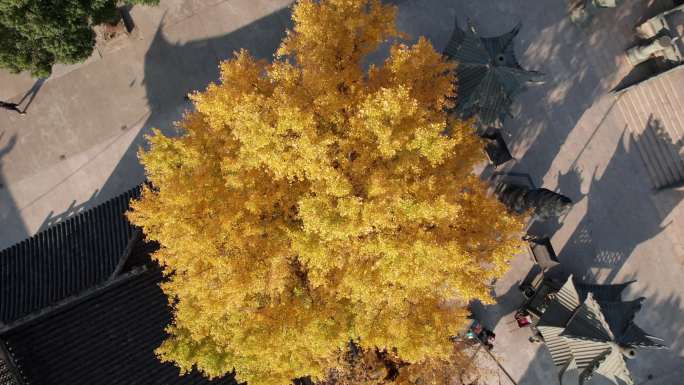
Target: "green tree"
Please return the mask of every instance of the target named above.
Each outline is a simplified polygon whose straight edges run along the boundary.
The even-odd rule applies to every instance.
[[[95,42],[94,26],[102,23],[115,21],[117,17],[117,0],[58,0],[52,1],[30,0],[0,0],[0,67],[6,68],[15,73],[29,70],[34,77],[45,77],[50,75],[54,63],[72,64],[84,61],[91,55]],[[128,0],[125,4],[156,4],[159,0]]]

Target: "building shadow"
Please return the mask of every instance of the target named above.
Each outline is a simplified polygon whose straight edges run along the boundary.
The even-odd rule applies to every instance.
[[[620,82],[612,91],[617,92],[625,89],[631,86],[641,82],[653,76],[657,71],[657,65],[652,61],[651,60],[641,63],[633,67],[633,68]]]
[[[634,156],[630,153],[636,150],[640,138],[636,138],[624,132],[616,150],[604,171],[598,176],[598,169],[593,172],[586,196],[586,212],[569,237],[567,242],[558,253],[559,257],[565,268],[584,281],[592,282],[598,280],[607,283],[612,282],[626,261],[640,244],[660,234],[670,223],[662,223],[666,216],[684,197],[684,191],[673,191],[668,201],[661,200],[657,208],[649,197],[649,191],[634,170]]]
[[[681,186],[684,182],[684,136],[675,141],[672,137],[670,133],[661,120],[650,114],[643,131],[635,136],[635,141],[640,150],[639,153],[645,165],[653,186],[659,190]],[[677,130],[673,126],[671,129]]]
[[[616,15],[609,25],[602,25],[603,29],[588,27],[582,30],[567,20],[567,14],[561,15],[561,20],[553,20],[551,25],[543,26],[539,30],[553,30],[542,42],[529,49],[534,51],[528,55],[527,61],[545,63],[546,81],[544,85],[532,88],[518,97],[518,107],[517,118],[507,120],[504,127],[511,137],[509,147],[525,148],[524,153],[518,157],[513,170],[524,170],[532,174],[536,185],[543,186],[544,179],[551,169],[554,161],[562,152],[562,148],[584,114],[610,91],[615,80],[622,54],[622,46],[616,48],[613,33],[624,29],[634,19],[634,15],[626,13]],[[601,120],[606,119],[613,107],[609,106]],[[598,130],[602,125],[602,121],[593,130]],[[599,14],[596,18],[602,18],[605,14]]]
[[[681,321],[684,317],[684,302],[681,297],[673,294],[661,296],[649,289],[643,289],[630,294],[630,298],[636,298],[642,296],[646,298],[641,311],[637,315],[635,322],[650,334],[662,339],[669,349],[661,350],[639,350],[639,356],[634,360],[627,363],[635,380],[635,384],[642,385],[669,385],[679,383],[684,377],[684,325]]]
[[[99,192],[99,189],[96,189],[91,196],[91,197],[83,202],[79,203],[74,199],[67,208],[62,212],[57,214],[53,211],[50,212],[39,227],[36,233],[39,233],[44,230],[51,226],[64,221],[73,216],[78,214],[87,209],[93,207],[92,202],[95,201]]]
[[[651,59],[632,67],[634,68],[627,74],[613,90],[615,92],[619,91],[636,84],[660,73],[672,67],[672,65],[661,59]],[[660,13],[671,9],[676,5],[677,1],[667,0],[652,0],[645,2],[647,6],[633,25],[636,26],[641,24]],[[643,42],[634,34],[629,48]]]
[[[517,98],[517,118],[506,120],[504,128],[509,137],[509,148],[515,149],[514,153],[517,159],[514,170],[528,172],[533,175],[535,184],[544,187],[544,178],[554,176],[550,173],[554,162],[563,152],[563,146],[573,132],[586,129],[577,124],[590,108],[602,111],[600,122],[593,127],[592,134],[585,145],[589,144],[615,107],[614,99],[605,97],[625,75],[621,65],[624,61],[624,50],[635,43],[634,28],[647,14],[654,14],[663,6],[657,1],[625,0],[618,8],[601,10],[588,25],[581,28],[569,21],[567,12],[549,14],[544,20],[534,24],[535,31],[541,35],[532,43],[520,48],[526,53],[520,56],[528,67],[538,67],[546,74],[545,85],[531,88]]]
[[[492,330],[496,327],[503,318],[508,317],[519,308],[525,299],[521,292],[518,288],[518,284],[513,284],[507,289],[505,293],[501,293],[495,292],[496,304],[490,305],[486,305],[476,300],[471,302],[469,306],[473,317],[478,320],[486,327]],[[509,320],[513,320],[512,315]]]
[[[233,57],[233,52],[243,48],[247,48],[254,57],[261,59],[270,59],[277,48],[287,28],[289,28],[290,12],[289,8],[284,8],[225,35],[207,39],[192,41],[183,44],[173,43],[165,36],[163,19],[144,58],[144,83],[150,112],[143,120],[141,129],[126,151],[101,189],[95,190],[89,198],[82,202],[73,201],[66,210],[58,213],[51,211],[45,218],[37,231],[41,231],[72,216],[103,202],[142,183],[145,179],[144,170],[137,158],[137,151],[147,145],[144,136],[151,133],[152,128],[159,128],[166,136],[179,134],[173,123],[180,120],[184,112],[193,107],[186,97],[189,92],[204,90],[209,83],[219,80],[219,62]],[[6,218],[16,218],[17,225],[11,224],[12,232],[10,239],[24,239],[29,235],[21,220],[19,208],[7,204],[0,212]],[[40,79],[22,99],[31,102],[42,86],[44,79]],[[3,154],[10,151],[16,141],[16,138],[5,147]],[[0,194],[9,195],[6,190],[0,188]],[[3,201],[13,202],[11,195]],[[204,60],[209,56],[212,60]],[[0,184],[2,179],[0,172]]]
[[[624,1],[618,8],[601,11],[587,27],[579,28],[567,19],[567,13],[550,13],[547,18],[532,26],[539,35],[533,43],[521,44],[523,66],[538,68],[548,76],[544,85],[532,88],[517,97],[517,118],[504,121],[504,129],[509,135],[508,143],[517,160],[510,168],[513,172],[530,173],[535,185],[554,189],[587,207],[575,228],[576,212],[572,213],[572,223],[563,217],[530,224],[529,233],[551,237],[563,228],[569,234],[567,243],[557,252],[564,265],[581,278],[611,282],[638,245],[660,234],[668,225],[660,223],[682,199],[681,191],[667,191],[668,198],[654,203],[648,184],[635,169],[641,167],[634,162],[640,157],[635,148],[637,143],[649,138],[631,138],[623,133],[621,138],[614,118],[616,102],[610,92],[624,75],[624,50],[634,43],[633,27],[641,20],[660,6],[657,2]],[[579,165],[582,155],[589,155],[590,163],[608,164],[603,172],[585,173]],[[605,152],[604,142],[607,131],[619,139],[614,154]],[[681,153],[681,144],[670,140],[667,146],[659,144],[661,149],[671,154]],[[653,122],[649,137],[658,137],[660,142],[665,142],[664,131]],[[597,269],[603,270],[601,277],[592,276]],[[580,148],[574,147],[577,137],[581,138]],[[597,122],[588,130],[585,122]],[[554,178],[558,184],[553,187]]]
[[[145,148],[146,143],[144,136],[150,134],[152,128],[159,128],[165,135],[175,135],[179,133],[173,122],[179,121],[185,111],[193,107],[186,97],[189,92],[205,90],[209,83],[219,80],[219,62],[232,58],[234,52],[244,48],[257,58],[270,60],[285,34],[285,30],[290,27],[290,8],[284,8],[225,35],[182,43],[174,43],[168,40],[164,32],[165,25],[162,19],[144,59],[144,84],[150,113],[140,131],[127,150],[98,194],[99,200],[107,199],[144,181],[144,171],[138,160],[137,153],[140,148]],[[206,60],[209,55],[212,60]]]
[[[0,223],[4,224],[0,230],[0,240],[13,239],[22,239],[28,237],[28,231],[24,223],[21,218],[20,211],[11,193],[6,186],[2,170],[3,168],[3,157],[13,150],[17,142],[17,136],[13,135],[7,139],[4,132],[0,134],[0,202],[3,202],[0,206]]]

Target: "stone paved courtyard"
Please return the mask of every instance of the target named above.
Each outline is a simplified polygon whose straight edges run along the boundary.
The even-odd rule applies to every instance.
[[[506,166],[507,171],[529,176],[534,184],[564,193],[576,202],[571,212],[560,220],[531,224],[531,231],[552,236],[552,242],[563,264],[583,281],[604,283],[637,279],[627,297],[647,297],[635,321],[648,332],[664,339],[671,349],[666,351],[642,351],[637,359],[628,363],[637,385],[684,385],[684,188],[653,192],[627,120],[615,106],[617,97],[609,93],[631,70],[622,52],[634,42],[632,30],[636,23],[666,6],[667,1],[625,0],[617,9],[605,11],[583,30],[572,24],[567,17],[567,0],[398,0],[400,27],[414,38],[425,34],[439,51],[445,47],[457,16],[462,24],[468,17],[484,36],[502,34],[522,22],[515,49],[522,66],[545,73],[545,82],[520,95],[514,107],[517,115],[504,123],[506,139],[516,160]],[[158,8],[135,7],[131,13],[140,34],[116,51],[94,56],[83,65],[57,68],[54,75],[42,84],[23,75],[0,74],[0,100],[31,101],[26,117],[2,112],[0,121],[0,248],[6,247],[79,210],[96,205],[141,182],[144,175],[134,155],[152,126],[169,130],[188,105],[183,96],[217,78],[217,61],[230,57],[233,50],[244,47],[263,58],[270,58],[289,22],[288,0],[163,0]],[[477,315],[498,334],[494,354],[518,384],[557,384],[557,374],[545,347],[528,343],[529,329],[518,329],[512,315],[522,299],[516,287],[531,265],[529,255],[515,257],[511,271],[496,284],[497,306],[474,306]],[[684,109],[683,100],[672,100],[673,108]]]

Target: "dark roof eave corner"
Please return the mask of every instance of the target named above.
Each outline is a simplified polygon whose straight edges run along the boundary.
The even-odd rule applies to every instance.
[[[530,78],[525,82],[529,86],[533,86],[542,85],[546,83],[545,76],[547,75],[543,72],[542,72],[535,70],[526,70],[530,76]]]
[[[509,33],[513,35],[514,37],[517,36],[520,31],[522,27],[522,21],[519,21]]]
[[[137,242],[141,240],[143,236],[142,230],[136,227],[135,230],[122,254],[116,267],[112,273],[106,281],[111,281],[121,274]]]
[[[454,60],[452,55],[450,54],[458,49],[466,37],[466,31],[461,28],[458,19],[458,15],[454,19],[454,28],[445,48],[444,48],[442,52],[444,56],[451,60]]]
[[[474,22],[473,22],[471,18],[467,17],[469,18],[466,18],[466,24],[468,31],[470,31],[472,34],[477,35],[477,29]]]
[[[5,366],[8,370],[12,377],[16,385],[28,385],[28,381],[24,377],[18,367],[15,363],[13,357],[5,343],[2,339],[1,331],[0,333],[0,360],[4,362]]]
[[[501,39],[505,39],[503,42],[503,46],[507,48],[512,44],[514,39],[519,33],[522,27],[522,21],[520,21],[508,32],[498,36],[497,38]]]

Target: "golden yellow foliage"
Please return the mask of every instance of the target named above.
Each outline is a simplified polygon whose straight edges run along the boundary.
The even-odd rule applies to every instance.
[[[325,378],[317,382],[316,385],[452,385],[473,384],[487,377],[486,370],[477,367],[474,359],[478,349],[474,347],[469,349],[464,342],[453,342],[450,353],[446,357],[430,358],[414,363],[403,362],[395,353],[373,349],[361,349],[355,344],[350,344],[348,349],[340,351],[338,356],[333,359],[329,365]]]
[[[393,383],[395,385],[474,385],[480,381],[483,377],[486,378],[486,371],[477,367],[474,361],[476,350],[467,351],[462,343],[455,343],[449,355],[445,357],[433,358],[428,358],[422,361],[401,367]]]
[[[236,370],[238,379],[257,385],[289,384],[290,379],[307,375],[320,378],[330,357],[352,338],[365,348],[392,348],[408,363],[447,355],[451,346],[447,338],[462,327],[467,312],[461,304],[475,297],[490,302],[489,283],[504,273],[508,259],[517,252],[521,222],[486,192],[486,186],[472,172],[474,165],[483,159],[482,144],[468,123],[449,119],[445,111],[454,95],[454,68],[422,38],[409,47],[395,42],[382,66],[363,67],[365,58],[383,43],[401,37],[394,24],[396,9],[377,0],[302,0],[293,9],[294,29],[287,34],[272,65],[252,58],[245,50],[221,65],[221,81],[192,96],[196,108],[178,123],[184,135],[168,138],[157,131],[149,139],[151,147],[139,155],[153,188],[145,188],[128,217],[162,247],[153,257],[164,267],[168,280],[162,288],[174,303],[174,323],[168,327],[170,338],[157,350],[162,360],[173,362],[186,372],[194,366],[212,378]]]

